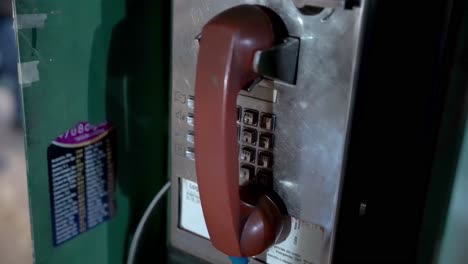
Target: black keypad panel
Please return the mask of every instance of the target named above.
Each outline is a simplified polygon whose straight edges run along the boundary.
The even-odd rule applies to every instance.
[[[240,148],[239,154],[240,162],[240,168],[239,172],[240,182],[251,181],[255,182],[267,188],[273,188],[273,175],[272,171],[273,165],[273,160],[274,136],[273,132],[275,128],[276,118],[274,114],[257,111],[253,109],[245,108],[238,106],[237,110],[238,116],[238,132]]]

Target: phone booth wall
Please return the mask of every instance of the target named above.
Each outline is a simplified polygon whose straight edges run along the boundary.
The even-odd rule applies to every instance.
[[[150,200],[166,180],[167,92],[168,82],[169,16],[170,4],[165,1],[148,1],[143,3],[129,0],[108,0],[76,2],[16,0],[15,25],[19,42],[20,76],[24,100],[28,179],[35,262],[43,264],[84,263],[124,263],[129,244],[137,224]],[[151,218],[138,252],[141,257],[162,258],[166,251],[153,252],[154,246],[165,247],[165,209]]]
[[[454,116],[449,107],[459,108],[464,97],[455,91],[450,69],[464,69],[463,60],[453,62],[455,42],[461,39],[459,15],[466,0],[440,1],[423,9],[415,1],[397,9],[394,2],[365,0],[185,0],[163,1],[101,0],[93,3],[83,2],[16,0],[15,27],[18,37],[20,61],[18,65],[24,101],[28,179],[35,261],[41,264],[84,263],[125,263],[134,232],[147,207],[166,181],[171,181],[170,199],[151,214],[138,247],[137,263],[190,263],[227,263],[247,260],[252,264],[355,263],[425,263],[436,258],[451,189],[451,165],[458,153],[449,147],[458,144],[448,125]],[[438,170],[440,162],[448,162],[447,170]]]

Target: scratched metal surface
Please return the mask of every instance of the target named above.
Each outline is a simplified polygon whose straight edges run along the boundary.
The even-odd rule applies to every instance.
[[[246,0],[242,1],[196,0],[190,1],[174,0],[173,28],[172,87],[173,91],[172,120],[172,179],[175,183],[180,177],[196,181],[194,162],[183,157],[181,150],[187,146],[185,135],[190,128],[184,119],[190,110],[183,101],[185,95],[194,95],[194,89],[198,44],[194,39],[201,31],[202,26],[213,16],[230,7],[241,4],[259,4],[267,6],[278,13],[285,23],[291,36],[300,37],[301,43],[297,84],[293,86],[278,82],[272,84],[278,93],[277,101],[272,106],[277,119],[274,153],[275,161],[273,169],[274,175],[274,187],[284,201],[290,215],[325,227],[330,238],[333,232],[338,201],[349,113],[351,108],[353,80],[358,49],[363,8],[357,8],[353,10],[327,9],[315,16],[306,16],[301,14],[292,1],[276,0]],[[172,241],[196,255],[206,256],[213,253],[190,245],[194,240],[172,225]],[[172,218],[177,222],[178,188],[173,188],[172,193]],[[332,242],[324,249],[324,263],[328,262]],[[217,252],[210,259],[216,258]]]

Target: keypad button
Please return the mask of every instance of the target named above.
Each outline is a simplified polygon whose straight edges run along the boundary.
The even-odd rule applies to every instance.
[[[240,173],[239,177],[240,181],[239,183],[242,184],[248,181],[253,178],[254,178],[254,174],[255,170],[253,166],[245,164],[242,164],[239,171]]]
[[[241,121],[242,111],[241,107],[239,106],[237,106],[237,121],[240,122]]]
[[[241,148],[240,157],[241,161],[242,161],[250,163],[255,163],[255,153],[256,155],[255,149],[247,147],[243,147]]]
[[[194,115],[191,113],[190,112],[187,116],[187,124],[190,126],[194,126]]]
[[[272,149],[273,147],[273,135],[271,134],[265,133],[261,133],[259,139],[259,147],[266,149]]]
[[[195,160],[195,149],[191,147],[188,147],[185,152],[185,155],[188,159]]]
[[[266,168],[271,168],[273,164],[273,157],[271,153],[267,152],[260,152],[258,157],[257,164],[259,167]]]
[[[192,109],[194,109],[195,105],[195,97],[193,96],[188,96],[187,101],[187,106]]]
[[[261,169],[259,169],[255,178],[257,183],[258,184],[268,189],[274,188],[273,187],[273,177],[272,172],[267,170]]]
[[[265,113],[262,113],[260,123],[260,127],[264,129],[273,131],[275,128],[275,124],[276,118],[274,115]]]
[[[194,133],[193,131],[189,131],[187,134],[186,139],[188,142],[193,143],[194,143]]]
[[[244,111],[243,120],[244,124],[253,126],[257,126],[258,120],[258,111],[249,109],[247,109]]]
[[[256,145],[257,137],[257,131],[253,129],[251,129],[245,128],[247,129],[243,129],[241,139],[244,144]]]

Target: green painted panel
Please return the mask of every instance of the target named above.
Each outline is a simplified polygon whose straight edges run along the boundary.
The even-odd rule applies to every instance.
[[[123,263],[127,246],[138,221],[147,205],[166,180],[166,155],[168,111],[168,56],[169,4],[161,1],[100,0],[96,1],[16,0],[16,15],[45,14],[47,18],[43,26],[35,28],[19,28],[18,35],[21,63],[38,62],[39,80],[23,88],[25,116],[28,179],[34,247],[36,263],[42,264],[85,263]],[[96,124],[106,120],[111,121],[117,128],[117,214],[115,218],[58,247],[53,247],[46,154],[48,146],[53,139],[80,121],[87,121]],[[165,211],[162,207],[154,216],[145,233],[139,256],[165,257]],[[24,16],[20,16],[19,24],[24,26]]]

